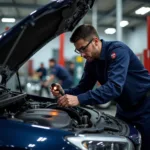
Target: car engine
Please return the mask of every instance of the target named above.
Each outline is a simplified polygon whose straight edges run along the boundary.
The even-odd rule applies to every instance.
[[[90,106],[66,107],[68,108],[61,107],[57,105],[56,100],[32,95],[24,94],[26,93],[9,92],[5,90],[4,89],[1,93],[0,108],[1,106],[0,112],[1,116],[5,117],[8,119],[13,119],[25,122],[26,123],[34,124],[56,128],[69,129],[75,128],[75,129],[98,128],[102,128],[108,129],[105,131],[113,132],[116,134],[122,134],[126,135],[129,134],[129,130],[127,125],[124,122],[117,119],[114,119],[114,117],[109,116]]]

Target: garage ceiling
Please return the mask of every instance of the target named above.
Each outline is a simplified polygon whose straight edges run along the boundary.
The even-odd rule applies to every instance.
[[[7,17],[12,17],[17,19],[21,19],[25,17],[36,9],[45,4],[50,2],[50,0],[0,0],[0,18]],[[144,15],[136,15],[134,11],[143,6],[150,7],[150,0],[122,0],[123,10],[123,19],[129,21],[129,25],[126,27],[131,28],[141,25],[140,24],[147,22],[146,21],[146,16],[150,15],[150,13],[148,13]],[[96,0],[97,7],[98,13],[98,26],[101,27],[115,27],[116,21],[116,0]],[[85,16],[84,21],[84,23],[91,23],[92,17],[92,10]]]

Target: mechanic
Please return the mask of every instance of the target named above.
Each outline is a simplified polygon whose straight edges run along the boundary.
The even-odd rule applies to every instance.
[[[38,74],[40,81],[40,85],[39,96],[42,96],[42,92],[44,88],[45,89],[47,93],[48,96],[50,96],[50,93],[49,88],[44,86],[43,84],[46,80],[47,72],[46,68],[44,67],[44,63],[41,63],[39,68],[36,70],[36,74]]]
[[[48,86],[50,82],[51,83],[55,78],[55,77],[59,79],[61,82],[62,87],[65,88],[69,88],[71,87],[73,82],[72,83],[72,78],[67,69],[66,69],[60,65],[57,64],[55,58],[54,60],[53,58],[49,60],[49,65],[51,70],[51,74],[49,78],[44,84],[46,86]]]
[[[70,41],[76,46],[75,52],[79,53],[83,57],[87,60],[85,65],[84,72],[80,81],[78,85],[74,88],[67,89],[63,91],[65,95],[64,96],[60,95],[58,91],[51,90],[54,96],[58,97],[58,104],[63,107],[76,106],[80,104],[88,105],[103,104],[113,99],[117,102],[117,110],[116,117],[126,121],[131,124],[135,125],[140,132],[142,136],[142,150],[147,150],[150,146],[150,96],[150,76],[148,72],[137,57],[129,47],[123,43],[119,41],[105,41],[99,38],[98,34],[94,27],[90,25],[81,25],[75,30],[70,39]],[[97,81],[101,82],[101,86],[93,90],[92,89],[96,82]],[[63,90],[60,85],[58,89]]]

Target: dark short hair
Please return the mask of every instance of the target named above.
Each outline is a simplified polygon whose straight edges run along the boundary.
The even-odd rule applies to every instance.
[[[74,43],[81,39],[87,40],[88,41],[92,39],[94,35],[95,36],[98,38],[99,38],[98,34],[95,28],[91,25],[87,24],[82,24],[84,25],[81,25],[75,29],[75,30],[70,38],[70,42]]]
[[[52,58],[48,60],[50,61],[49,62],[57,63],[55,62],[57,61],[53,58]]]

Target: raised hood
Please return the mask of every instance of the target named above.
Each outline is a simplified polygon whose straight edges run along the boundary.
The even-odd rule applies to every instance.
[[[12,28],[5,33],[2,34],[2,38],[0,38],[0,72],[1,84],[5,84],[10,77],[22,66],[24,62],[25,62],[35,53],[43,46],[48,42],[56,37],[61,34],[68,31],[72,31],[77,24],[83,17],[86,13],[92,6],[94,2],[94,0],[56,0],[35,11],[28,16]]]

